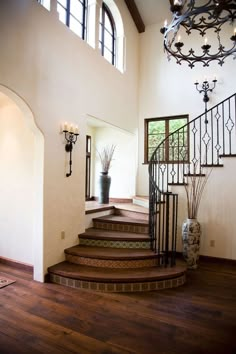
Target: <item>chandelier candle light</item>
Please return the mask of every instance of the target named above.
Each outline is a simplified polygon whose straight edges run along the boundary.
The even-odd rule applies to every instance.
[[[197,5],[197,0],[169,0],[171,5],[170,10],[173,15],[172,21],[168,25],[166,20],[160,32],[164,35],[164,48],[167,53],[168,60],[169,58],[174,57],[177,63],[181,65],[183,61],[187,62],[189,67],[193,68],[197,62],[202,63],[204,67],[208,67],[210,62],[217,61],[219,65],[223,65],[225,58],[233,54],[235,60],[236,58],[236,28],[234,23],[236,18],[236,0],[207,0],[201,1],[201,5]],[[191,48],[184,51],[184,47],[186,47],[179,34],[180,29],[183,28],[189,37],[193,33],[197,33],[204,38],[203,45],[196,49]],[[226,27],[227,24],[232,25],[232,36],[229,36],[227,43],[223,43],[220,35]],[[208,31],[211,35],[211,39],[212,43],[205,37]],[[197,41],[190,40],[191,45],[194,41],[197,45]]]
[[[70,153],[69,159],[69,163],[70,169],[69,173],[66,173],[66,177],[67,177],[71,176],[72,172],[72,156],[73,144],[75,144],[77,140],[77,138],[79,134],[78,126],[74,126],[72,123],[69,128],[68,125],[68,123],[66,121],[63,125],[63,129],[62,132],[64,133],[66,142],[65,149],[65,151]]]

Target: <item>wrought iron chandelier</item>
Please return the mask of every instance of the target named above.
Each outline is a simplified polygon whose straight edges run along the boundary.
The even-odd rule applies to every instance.
[[[169,61],[173,56],[181,66],[182,62],[187,62],[189,67],[193,68],[197,62],[202,63],[204,67],[208,67],[210,62],[217,61],[219,65],[223,65],[225,58],[231,55],[236,59],[236,24],[234,24],[236,17],[236,0],[170,0],[171,5],[170,9],[173,14],[173,18],[169,25],[165,22],[164,27],[160,29],[164,37],[164,48],[167,53]],[[197,48],[192,48],[185,50],[185,45],[181,38],[181,28],[189,36],[193,33],[198,33],[203,39],[203,43]],[[228,35],[229,38],[222,39],[221,35],[224,31],[226,25],[231,25],[233,29],[230,29],[231,35]],[[207,33],[210,34],[210,40],[208,42]],[[199,41],[194,40],[195,45],[198,45]],[[193,44],[193,40],[190,39],[189,41]],[[211,42],[212,40],[216,43]]]

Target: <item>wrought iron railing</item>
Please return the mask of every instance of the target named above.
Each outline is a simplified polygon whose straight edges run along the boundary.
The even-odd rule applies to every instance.
[[[162,264],[166,266],[168,265],[175,266],[175,259],[177,236],[178,194],[172,192],[171,189],[173,185],[183,185],[187,183],[187,177],[193,175],[204,176],[204,169],[209,168],[222,166],[221,158],[227,156],[236,156],[236,94],[234,94],[177,130],[171,134],[157,146],[151,157],[149,165],[149,229],[152,249],[158,254],[162,255]],[[165,152],[168,148],[170,162],[165,162]]]

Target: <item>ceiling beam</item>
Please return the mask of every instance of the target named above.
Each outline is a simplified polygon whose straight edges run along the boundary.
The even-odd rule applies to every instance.
[[[145,32],[145,26],[142,19],[136,4],[134,0],[124,0],[127,6],[135,24],[137,29],[139,33],[141,33]]]

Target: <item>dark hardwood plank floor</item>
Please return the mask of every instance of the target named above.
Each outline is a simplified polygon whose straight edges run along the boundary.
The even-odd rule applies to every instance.
[[[0,263],[0,273],[16,280],[13,285],[0,289],[0,354],[77,353],[81,354],[88,353],[107,353],[180,354],[236,354],[236,266],[202,261],[198,270],[188,272],[186,284],[179,288],[146,293],[120,294],[109,294],[95,293],[65,287],[49,283],[43,284],[33,281],[30,273]]]

